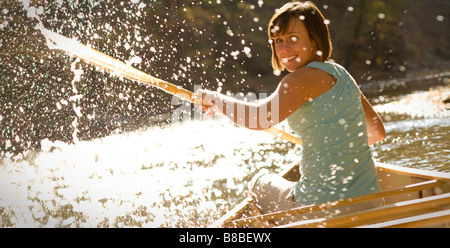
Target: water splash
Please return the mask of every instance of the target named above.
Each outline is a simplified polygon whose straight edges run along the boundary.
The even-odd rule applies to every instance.
[[[72,92],[75,94],[69,98],[69,101],[73,102],[72,106],[75,113],[75,115],[74,119],[72,123],[72,126],[74,130],[72,134],[73,142],[76,144],[80,142],[78,135],[79,130],[78,129],[78,118],[82,117],[83,115],[81,112],[81,107],[77,105],[78,100],[82,99],[84,95],[80,94],[77,93],[79,93],[76,87],[76,83],[80,81],[83,73],[83,70],[79,68],[76,68],[76,64],[80,62],[79,58],[71,64],[71,70],[74,74],[74,78],[71,82],[72,86]]]
[[[81,112],[81,107],[76,103],[83,98],[83,95],[79,93],[77,89],[76,84],[81,81],[81,77],[84,72],[81,68],[77,68],[77,65],[80,61],[79,57],[71,64],[70,69],[73,73],[74,76],[71,82],[73,95],[69,97],[69,102],[73,102],[72,105],[75,116],[71,124],[73,128],[72,139],[74,144],[78,144],[80,141],[78,134],[79,133],[78,124],[79,118],[83,116]],[[28,1],[22,1],[25,9],[27,9],[27,13],[28,17],[35,19],[38,23],[34,28],[38,30],[44,35],[47,45],[50,49],[66,50],[70,48],[77,47],[78,43],[74,40],[67,39],[63,42],[58,43],[53,41],[49,36],[48,31],[44,26],[40,18],[40,16],[44,11],[43,7],[41,6],[36,9],[36,8],[32,6],[30,8]],[[59,109],[63,108],[59,102],[57,108]],[[62,100],[63,103],[68,102],[63,100]]]
[[[245,129],[237,129],[226,119],[221,120],[188,122],[169,128],[150,128],[144,131],[116,135],[70,145],[62,142],[42,141],[44,150],[20,162],[12,162],[0,167],[0,182],[1,186],[0,205],[4,207],[3,215],[8,221],[5,226],[58,227],[201,227],[209,225],[231,207],[230,202],[238,203],[245,196],[246,184],[255,173],[264,167],[275,172],[281,170],[283,166],[297,157],[296,149],[287,149],[292,144],[283,142],[275,143],[271,135],[257,134]],[[210,139],[211,135],[217,137],[221,142]]]

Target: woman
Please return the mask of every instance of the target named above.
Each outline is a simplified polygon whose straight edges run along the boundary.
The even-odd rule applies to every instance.
[[[294,207],[321,203],[380,191],[375,165],[369,149],[369,146],[385,138],[385,131],[381,120],[368,101],[360,91],[351,75],[340,65],[328,61],[331,55],[332,47],[328,28],[325,19],[320,11],[311,1],[287,3],[275,13],[269,24],[268,33],[272,51],[272,65],[275,70],[287,70],[291,72],[283,78],[274,93],[264,100],[256,104],[237,100],[216,92],[205,90],[196,91],[195,97],[203,100],[195,105],[203,110],[220,111],[236,123],[248,128],[258,130],[268,128],[266,117],[271,127],[287,119],[289,126],[301,139],[303,143],[302,157],[300,163],[301,179],[297,182],[290,182],[277,175],[260,173],[252,179],[250,186],[260,210],[264,213],[288,209]],[[382,204],[382,202],[373,202],[357,208],[366,208]]]

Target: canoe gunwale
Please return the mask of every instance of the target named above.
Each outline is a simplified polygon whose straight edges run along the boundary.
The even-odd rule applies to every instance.
[[[336,201],[321,203],[323,204],[310,205],[287,210],[245,218],[231,221],[225,224],[225,226],[230,227],[238,227],[254,221],[268,221],[272,220],[301,214],[314,212],[358,203],[390,196],[412,192],[440,186],[445,183],[440,181],[434,180],[430,180],[423,182],[419,183],[410,185],[403,187],[366,195],[344,199]]]
[[[321,218],[311,220],[294,222],[286,225],[279,226],[276,228],[289,228],[312,227],[355,227],[375,223],[422,214],[432,211],[441,210],[441,206],[448,206],[450,203],[450,193],[417,199],[397,203],[376,208],[330,218],[329,219]]]
[[[411,168],[392,165],[384,163],[378,163],[377,161],[376,165],[378,170],[381,171],[393,172],[394,173],[412,177],[413,178],[415,178],[427,180],[437,180],[446,182],[450,182],[450,173],[439,172],[435,171],[431,171],[420,169]]]
[[[450,184],[450,173],[438,172],[404,167],[377,162],[376,164],[379,175],[383,173],[388,176],[393,175],[410,178],[410,183],[405,183],[402,187],[389,188],[380,192],[381,196],[374,196],[377,198],[387,195],[389,196],[399,194],[403,194],[416,191],[418,199],[422,197],[422,191],[437,188],[445,184],[447,188]],[[254,209],[255,205],[251,199],[247,198],[210,226],[211,227],[238,227],[249,223],[266,223],[271,220],[279,218],[280,213],[259,214],[255,216],[246,217],[242,217],[243,214],[250,209]],[[280,173],[280,175],[289,180],[298,180],[299,176],[298,169],[298,163],[293,163]],[[309,210],[317,211],[334,207],[332,203],[325,203],[320,206],[311,205],[295,209],[287,210],[287,212],[292,211],[297,215]],[[344,201],[344,203],[337,206],[351,204],[352,198],[344,199],[336,202]],[[375,198],[362,196],[359,202],[370,200]],[[418,214],[423,214],[423,212],[418,212]],[[420,188],[423,183],[424,187]],[[295,213],[296,210],[300,213]],[[368,198],[365,200],[361,199]]]

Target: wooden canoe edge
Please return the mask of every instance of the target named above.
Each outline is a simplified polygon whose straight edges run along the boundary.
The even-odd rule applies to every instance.
[[[437,187],[445,183],[444,182],[435,180],[431,180],[411,185],[404,186],[400,188],[393,189],[381,192],[349,198],[343,199],[339,201],[335,201],[312,205],[300,207],[295,208],[271,213],[263,214],[259,214],[256,216],[248,217],[243,219],[235,220],[231,221],[232,225],[241,226],[247,223],[251,223],[253,221],[260,221],[258,222],[271,221],[280,218],[313,212],[354,204],[387,197],[392,196],[404,194],[410,192],[414,192],[430,188]]]
[[[448,210],[443,210],[410,217],[402,218],[378,223],[359,226],[356,228],[425,228],[436,227],[440,228],[445,227],[449,227],[450,221],[450,209],[446,209]]]
[[[438,172],[419,169],[410,168],[406,167],[387,164],[379,162],[375,162],[379,174],[382,173],[391,173],[399,176],[403,176],[409,178],[414,178],[424,180],[436,180],[445,182],[448,185],[450,185],[450,173]],[[223,227],[229,222],[240,216],[247,209],[251,206],[252,200],[247,198],[228,212],[223,216],[208,227],[214,228]],[[300,174],[298,168],[298,162],[293,162],[283,170],[280,174],[283,177],[288,180],[295,181],[299,180]],[[414,199],[419,196],[414,195],[404,199]],[[402,182],[402,184],[408,185],[413,182]]]
[[[212,224],[207,227],[212,228],[217,228],[224,227],[224,225],[228,222],[232,221],[234,219],[238,216],[242,214],[242,212],[250,206],[252,200],[248,198],[246,198],[240,203],[231,210],[228,212],[223,216]]]
[[[422,169],[418,169],[395,165],[378,162],[375,162],[378,171],[389,172],[399,175],[409,176],[409,177],[418,179],[427,180],[437,180],[441,181],[450,182],[450,173],[431,171]],[[283,170],[280,174],[282,176],[286,179],[293,181],[298,181],[300,177],[298,166],[299,162],[293,162]]]
[[[416,178],[428,180],[433,180],[431,179],[449,182],[450,180],[450,173],[431,171],[420,169],[411,168],[382,163],[376,161],[376,165],[378,171],[379,170],[387,172],[391,172],[397,174],[401,174],[406,176],[410,176],[412,178]]]
[[[424,198],[416,199],[390,205],[387,205],[380,207],[343,215],[330,218],[320,218],[311,220],[295,222],[277,227],[278,228],[284,228],[315,227],[351,227],[362,226],[370,224],[375,220],[380,222],[426,213],[424,212],[435,211],[450,204],[450,193],[437,195]]]

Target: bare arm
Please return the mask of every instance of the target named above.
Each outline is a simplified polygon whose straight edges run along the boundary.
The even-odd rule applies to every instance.
[[[335,79],[329,74],[323,71],[312,68],[303,68],[284,77],[279,84],[275,92],[265,99],[257,103],[251,103],[240,100],[215,92],[201,90],[196,93],[196,97],[203,100],[203,105],[214,105],[215,110],[221,112],[237,124],[250,129],[259,130],[266,129],[274,126],[286,119],[305,102],[316,97],[330,89],[335,84]]]
[[[268,97],[256,103],[247,101],[219,93],[206,90],[199,90],[196,94],[196,98],[203,98],[203,106],[212,106],[211,108],[213,112],[221,112],[238,125],[255,130],[263,130],[275,126],[280,122],[279,117],[279,96],[278,92],[275,92]],[[195,105],[200,107],[200,104]],[[201,109],[205,111],[205,108]]]
[[[368,145],[370,146],[384,139],[385,139],[386,135],[384,126],[381,119],[377,113],[375,111],[362,92],[361,95],[361,99],[366,118],[367,123],[368,141]]]

